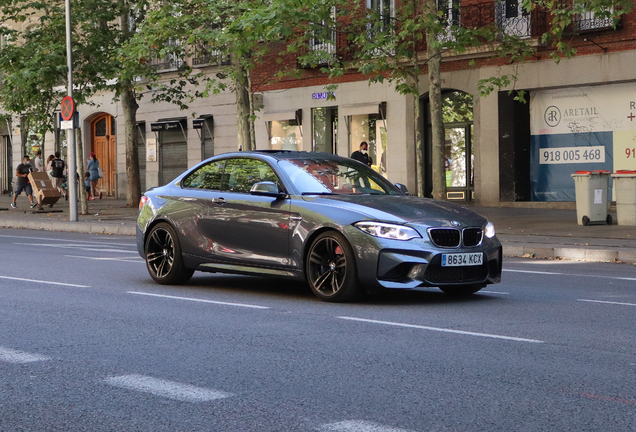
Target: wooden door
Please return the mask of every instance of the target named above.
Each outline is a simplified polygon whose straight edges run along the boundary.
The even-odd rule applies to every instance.
[[[115,189],[116,163],[116,139],[114,118],[107,114],[99,117],[94,120],[91,125],[92,137],[92,142],[91,151],[95,153],[105,176],[98,182],[98,187],[103,194],[111,196],[114,195]]]

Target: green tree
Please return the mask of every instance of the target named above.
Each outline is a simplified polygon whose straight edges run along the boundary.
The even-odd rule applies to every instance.
[[[172,102],[185,109],[195,98],[203,97],[229,90],[235,92],[237,112],[237,148],[255,149],[254,122],[255,115],[254,94],[263,82],[288,74],[298,73],[296,66],[296,53],[310,35],[307,30],[330,15],[332,0],[326,2],[291,0],[242,0],[231,2],[220,2],[205,0],[174,0],[168,3],[157,0],[152,3],[145,21],[134,38],[121,50],[132,62],[146,59],[170,57],[176,59],[194,58],[205,59],[204,63],[217,64],[219,68],[194,68],[185,62],[181,64],[176,78],[166,80],[157,74],[145,77],[156,83],[154,99]],[[273,61],[276,66],[270,75],[254,80],[253,67],[266,60]],[[309,62],[314,60],[309,52],[304,58]]]

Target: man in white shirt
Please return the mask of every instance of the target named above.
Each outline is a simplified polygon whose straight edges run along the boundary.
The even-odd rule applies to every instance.
[[[44,167],[41,155],[42,153],[39,149],[36,153],[35,164],[35,168],[36,172],[44,172]]]

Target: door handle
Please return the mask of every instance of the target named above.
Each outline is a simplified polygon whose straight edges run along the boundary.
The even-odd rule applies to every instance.
[[[219,198],[214,198],[212,201],[213,203],[218,204],[222,204],[226,203],[226,202],[225,198],[221,198],[223,197]]]

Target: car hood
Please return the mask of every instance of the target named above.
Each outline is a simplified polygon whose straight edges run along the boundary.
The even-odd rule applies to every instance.
[[[364,214],[371,219],[399,223],[423,224],[429,226],[446,226],[453,227],[458,226],[452,222],[457,222],[462,226],[483,226],[487,220],[483,217],[472,211],[456,204],[425,198],[395,195],[331,195],[316,197],[305,196],[304,200],[318,200],[321,204],[333,206]]]

